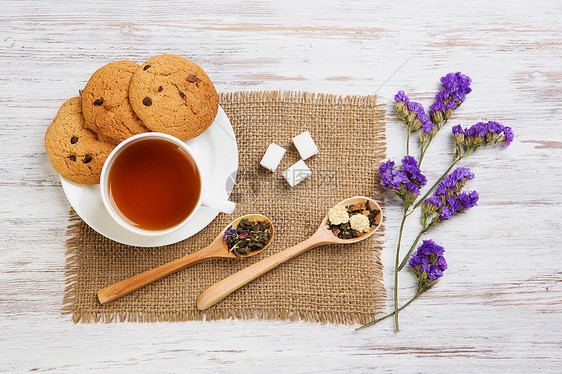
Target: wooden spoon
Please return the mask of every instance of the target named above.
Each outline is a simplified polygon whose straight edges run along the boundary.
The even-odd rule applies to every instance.
[[[231,226],[236,227],[241,220],[246,218],[252,221],[265,221],[269,223],[271,228],[271,233],[269,243],[259,250],[252,251],[247,254],[240,254],[242,258],[252,256],[266,249],[271,243],[274,236],[274,230],[272,222],[265,216],[258,214],[249,214],[240,217],[233,221],[223,229],[219,235],[212,241],[210,245],[184,257],[165,264],[116,283],[98,291],[97,295],[99,300],[103,304],[112,301],[120,297],[128,294],[153,282],[178,271],[186,268],[190,266],[206,260],[219,258],[236,259],[236,255],[229,251],[225,241],[223,239],[224,232]]]
[[[327,222],[328,216],[326,215],[317,231],[310,237],[302,242],[262,260],[216,283],[203,292],[198,299],[197,306],[199,310],[204,310],[219,302],[233,292],[277,266],[313,248],[327,244],[346,244],[355,243],[371,236],[380,226],[382,219],[382,210],[376,219],[376,226],[372,227],[370,231],[359,237],[350,239],[341,239],[332,233]],[[346,206],[361,202],[369,201],[369,208],[381,210],[380,206],[373,200],[369,198],[361,196],[357,196],[339,202],[337,206],[343,205]]]

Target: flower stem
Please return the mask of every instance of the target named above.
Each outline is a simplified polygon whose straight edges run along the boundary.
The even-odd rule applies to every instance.
[[[400,264],[398,268],[398,272],[401,271],[407,262],[408,259],[414,250],[421,237],[427,230],[428,229],[425,229],[421,231],[420,232],[411,246],[408,252]]]
[[[407,142],[406,147],[406,155],[409,156],[409,151],[410,135],[410,129],[408,128]]]
[[[399,332],[398,311],[398,272],[398,268],[400,256],[400,249],[403,230],[405,222],[407,216],[406,213],[409,207],[405,206],[404,207],[403,217],[400,226],[399,237],[396,251],[395,268],[394,291],[394,308],[395,324],[395,328],[396,332]]]
[[[433,138],[434,137],[431,137],[428,142],[422,149],[420,157],[419,166],[420,170],[421,169],[421,165],[425,154],[430,145]]]
[[[374,320],[363,325],[358,328],[356,328],[356,331],[360,330],[373,325],[393,315],[397,316],[397,311],[399,311],[405,308],[416,299],[423,293],[423,291],[421,292],[417,291],[419,292],[405,304],[396,310],[380,318]]]
[[[425,154],[425,150],[428,148],[423,148],[425,149],[422,149],[420,156],[420,160],[418,166],[421,170],[421,164],[423,160]]]

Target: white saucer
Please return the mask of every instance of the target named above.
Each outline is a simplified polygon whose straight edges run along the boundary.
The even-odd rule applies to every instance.
[[[82,185],[71,182],[61,177],[61,184],[68,200],[76,212],[88,225],[101,234],[115,241],[132,246],[149,247],[168,245],[187,239],[202,230],[217,216],[218,212],[206,207],[201,207],[195,216],[183,227],[172,233],[163,236],[151,237],[142,236],[129,232],[113,221],[103,204],[99,185]],[[210,195],[219,198],[228,199],[233,188],[238,166],[238,153],[235,135],[230,122],[223,109],[219,106],[218,113],[212,125],[201,135],[186,142],[198,157],[201,164],[201,173]]]

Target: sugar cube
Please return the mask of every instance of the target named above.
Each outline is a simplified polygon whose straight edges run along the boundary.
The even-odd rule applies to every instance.
[[[300,155],[303,160],[305,160],[313,156],[319,152],[319,151],[310,134],[308,131],[306,131],[292,138],[292,140]]]
[[[291,187],[293,187],[311,175],[311,170],[307,166],[303,160],[301,159],[283,172],[284,179],[285,178]]]
[[[271,172],[275,172],[278,166],[286,151],[283,147],[281,147],[274,143],[271,143],[268,147],[267,151],[265,153],[260,162],[261,166],[271,171]]]

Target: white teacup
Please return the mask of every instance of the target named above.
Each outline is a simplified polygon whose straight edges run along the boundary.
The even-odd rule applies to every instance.
[[[205,206],[212,209],[229,214],[233,213],[235,209],[235,204],[231,201],[215,198],[206,193],[204,176],[201,172],[201,165],[196,156],[184,142],[172,136],[166,134],[153,132],[149,132],[136,135],[120,143],[110,154],[104,164],[101,175],[100,185],[102,201],[106,209],[115,222],[127,230],[136,234],[147,236],[157,236],[169,234],[179,229],[189,222],[197,213],[201,206]],[[115,160],[120,154],[124,150],[131,145],[149,139],[157,139],[167,141],[177,146],[189,156],[199,171],[200,183],[200,192],[195,207],[185,219],[176,225],[160,230],[150,230],[141,228],[133,225],[124,219],[112,202],[110,198],[109,184],[108,180],[111,168]]]

